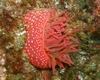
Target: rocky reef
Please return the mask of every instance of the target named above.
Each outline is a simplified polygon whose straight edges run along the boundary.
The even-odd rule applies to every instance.
[[[99,80],[100,78],[100,56],[99,58],[100,52],[100,0],[54,0],[0,0],[0,80]],[[75,65],[70,66],[65,64],[63,64],[65,67],[65,69],[61,69],[57,66],[56,66],[54,75],[53,73],[52,75],[52,70],[50,69],[40,69],[34,66],[28,61],[28,57],[23,51],[24,46],[26,37],[25,36],[26,32],[25,27],[26,29],[26,24],[24,23],[23,18],[27,12],[28,12],[35,9],[45,8],[49,8],[53,6],[54,5],[55,5],[58,13],[59,12],[62,10],[69,10],[67,11],[71,14],[68,16],[73,16],[71,15],[75,14],[75,17],[67,23],[70,25],[74,25],[75,27],[73,28],[78,28],[79,30],[78,32],[73,35],[79,42],[80,43],[79,50],[78,52],[72,53],[69,54],[74,64]]]

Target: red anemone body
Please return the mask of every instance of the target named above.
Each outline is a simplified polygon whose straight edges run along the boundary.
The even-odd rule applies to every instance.
[[[37,9],[39,10],[34,10],[29,12],[25,15],[24,20],[27,25],[26,30],[26,42],[24,50],[27,55],[28,53],[28,58],[31,63],[35,66],[41,68],[52,68],[52,69],[54,73],[55,66],[58,65],[62,68],[64,68],[63,64],[61,63],[65,63],[70,65],[73,64],[68,53],[76,52],[79,50],[76,47],[78,46],[78,42],[74,37],[73,39],[72,35],[67,27],[66,21],[69,21],[70,19],[66,13],[66,11],[63,11],[58,14],[56,13],[55,9]]]

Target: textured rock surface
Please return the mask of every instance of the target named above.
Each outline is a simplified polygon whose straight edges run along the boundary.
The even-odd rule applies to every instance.
[[[3,79],[10,80],[55,80],[76,80],[80,79],[87,80],[99,80],[100,78],[100,60],[99,55],[100,57],[100,36],[99,38],[100,32],[100,9],[99,11],[100,4],[99,0],[75,0],[0,0],[0,80],[5,80]],[[56,69],[54,75],[52,75],[51,70],[51,69],[46,70],[38,69],[32,65],[31,65],[27,59],[27,54],[26,56],[23,52],[23,48],[25,43],[25,33],[26,33],[25,29],[26,25],[25,24],[22,20],[23,16],[28,12],[34,9],[44,8],[48,8],[52,6],[50,5],[54,5],[55,3],[58,12],[67,8],[67,9],[71,14],[68,16],[73,16],[71,15],[75,14],[75,16],[68,24],[76,26],[77,29],[77,27],[81,30],[76,34],[74,34],[74,37],[78,39],[80,43],[80,51],[76,53],[70,54],[71,58],[75,65],[71,67],[65,64],[64,65],[66,69],[66,70],[61,69],[56,66]],[[49,74],[50,76],[47,75]]]

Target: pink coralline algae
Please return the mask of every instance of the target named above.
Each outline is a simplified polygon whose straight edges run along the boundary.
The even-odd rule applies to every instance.
[[[29,12],[25,15],[23,21],[27,24],[26,31],[26,43],[24,49],[24,51],[28,56],[29,61],[35,66],[39,68],[44,68],[42,69],[48,68],[52,68],[53,73],[55,69],[56,64],[60,66],[60,68],[64,68],[63,63],[65,63],[69,65],[73,64],[70,57],[68,53],[76,52],[78,51],[77,46],[78,48],[79,44],[78,40],[72,37],[73,34],[71,33],[70,28],[66,27],[69,25],[67,23],[72,17],[70,19],[66,13],[66,10],[63,11],[58,14],[57,14],[55,9],[54,8],[48,9],[43,8],[39,9],[33,10]]]

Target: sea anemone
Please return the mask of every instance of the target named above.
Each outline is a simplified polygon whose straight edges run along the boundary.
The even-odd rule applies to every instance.
[[[36,9],[29,12],[25,15],[23,21],[27,24],[26,31],[26,43],[24,49],[24,51],[28,56],[29,61],[35,66],[39,68],[44,68],[42,69],[48,68],[52,68],[53,74],[55,70],[55,66],[58,65],[61,67],[59,68],[64,68],[63,63],[65,63],[69,65],[73,64],[73,63],[69,55],[69,53],[76,52],[78,51],[77,46],[78,48],[79,44],[78,40],[73,37],[72,31],[69,30],[74,27],[68,27],[67,21],[71,21],[69,20],[73,18],[73,16],[69,18],[67,14],[66,15],[66,10],[63,11],[57,14],[55,8],[45,9],[47,8],[42,8],[40,9]]]

